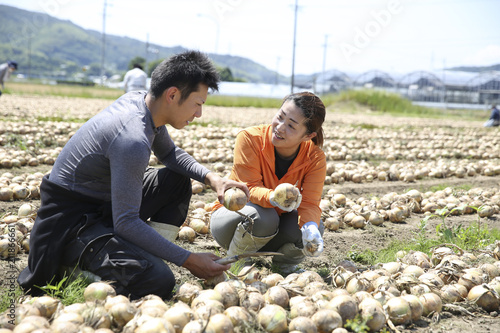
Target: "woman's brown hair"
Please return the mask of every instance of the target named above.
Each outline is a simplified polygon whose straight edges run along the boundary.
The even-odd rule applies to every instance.
[[[322,147],[324,140],[324,132],[322,126],[325,119],[326,109],[321,99],[311,92],[300,92],[298,93],[294,93],[287,96],[283,99],[283,104],[288,101],[293,101],[296,106],[301,109],[305,118],[305,123],[307,130],[307,134],[315,133],[317,134],[312,140],[317,146]]]

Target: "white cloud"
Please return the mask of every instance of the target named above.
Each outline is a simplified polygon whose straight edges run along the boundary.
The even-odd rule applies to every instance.
[[[467,64],[479,66],[484,66],[498,64],[500,63],[500,45],[489,45],[481,49],[471,56],[466,58],[464,62]]]

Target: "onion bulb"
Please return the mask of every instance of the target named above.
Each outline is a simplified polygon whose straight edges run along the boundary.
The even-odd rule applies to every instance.
[[[289,328],[290,331],[297,331],[307,333],[316,333],[317,331],[316,325],[314,324],[313,320],[307,317],[303,316],[299,316],[299,317],[294,318],[290,321]]]
[[[423,314],[424,316],[428,316],[429,314],[437,312],[437,313],[441,312],[442,306],[442,301],[440,297],[436,294],[432,292],[428,293],[426,293],[420,296],[419,298],[423,306]]]
[[[93,302],[95,301],[104,302],[108,296],[115,296],[116,292],[114,288],[108,283],[100,281],[101,282],[94,282],[87,286],[84,291],[84,298],[86,302]]]
[[[242,209],[246,204],[248,201],[248,199],[246,195],[243,190],[240,189],[235,187],[233,187],[229,189],[224,193],[224,207],[229,210],[233,211],[237,211]]]
[[[365,298],[359,305],[360,313],[363,320],[366,321],[366,325],[370,328],[371,331],[378,331],[384,327],[386,323],[386,318],[385,313],[381,304],[376,300],[372,298]]]
[[[260,309],[257,315],[257,321],[265,330],[265,331],[273,333],[288,332],[288,328],[287,317],[286,311],[280,306],[275,304],[269,304]]]
[[[328,333],[332,332],[336,328],[342,327],[342,318],[335,310],[323,308],[323,309],[317,311],[311,318],[315,324],[319,333]]]
[[[486,311],[490,312],[494,311],[498,311],[499,307],[499,299],[495,291],[486,284],[483,284],[472,287],[470,290],[467,297],[468,300],[474,302],[479,306]]]
[[[300,193],[299,189],[293,185],[288,183],[282,183],[275,188],[274,193],[274,201],[282,207],[287,207],[285,208],[294,207],[297,205],[299,199]]]
[[[409,304],[404,298],[400,297],[393,297],[388,300],[384,307],[388,315],[390,320],[396,325],[404,325],[409,323],[411,319],[412,315],[411,309]]]

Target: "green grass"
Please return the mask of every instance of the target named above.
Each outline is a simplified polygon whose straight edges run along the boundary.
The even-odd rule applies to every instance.
[[[388,244],[386,248],[375,251],[368,249],[361,250],[354,245],[352,249],[348,254],[348,259],[366,265],[375,265],[379,263],[384,263],[396,260],[398,251],[422,251],[430,256],[434,248],[443,244],[452,244],[466,251],[484,250],[488,245],[493,244],[500,239],[500,230],[496,229],[489,229],[487,223],[479,217],[468,226],[459,225],[455,227],[450,227],[446,225],[446,220],[450,213],[445,210],[439,210],[434,214],[430,215],[420,221],[419,227],[419,231],[414,233],[412,241],[399,240],[395,240]],[[437,224],[434,237],[429,237],[428,231],[428,220],[432,218],[437,219],[441,219],[441,223]]]
[[[349,90],[334,94],[326,94],[321,98],[329,111],[356,113],[364,113],[369,112],[377,114],[388,114],[396,116],[428,117],[435,118],[453,118],[465,120],[483,120],[488,118],[490,112],[486,110],[456,110],[432,108],[415,105],[410,101],[396,94],[378,90]],[[34,81],[28,82],[9,82],[4,92],[8,94],[54,96],[89,98],[116,99],[123,94],[123,90],[96,86],[80,86],[59,84],[55,85],[44,84]],[[211,94],[207,101],[207,105],[233,107],[279,108],[282,102],[282,98],[269,98],[242,96],[225,96],[217,94]],[[373,125],[361,123],[360,128],[373,129]]]
[[[56,298],[60,300],[62,304],[67,305],[78,303],[85,303],[84,294],[85,289],[90,283],[82,276],[68,278],[67,276],[63,278],[56,284],[48,284],[44,286],[36,287],[42,290],[48,295],[52,297]]]
[[[395,116],[429,117],[432,118],[457,118],[465,120],[483,120],[488,118],[490,112],[479,110],[456,110],[433,108],[415,105],[410,100],[403,98],[397,94],[379,90],[365,90],[349,90],[340,92],[339,94],[327,95],[322,98],[325,104],[336,111],[347,112],[357,111],[365,113],[367,109],[376,114],[389,114]]]

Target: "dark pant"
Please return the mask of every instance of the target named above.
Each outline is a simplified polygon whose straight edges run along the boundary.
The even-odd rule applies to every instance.
[[[135,299],[151,294],[155,294],[163,298],[169,298],[175,285],[175,277],[166,263],[161,259],[145,251],[138,246],[129,242],[114,234],[112,226],[109,222],[110,216],[99,218],[92,217],[79,229],[73,240],[65,246],[63,264],[70,266],[78,265],[82,269],[87,270],[97,275],[106,281],[112,281],[117,293],[125,295]],[[166,168],[150,168],[145,173],[143,189],[143,199],[140,211],[140,217],[144,220],[150,219],[156,222],[162,222],[180,226],[185,220],[187,214],[192,192],[190,179],[173,172]]]

